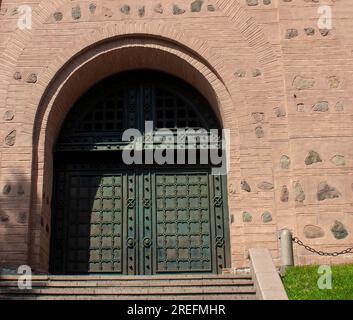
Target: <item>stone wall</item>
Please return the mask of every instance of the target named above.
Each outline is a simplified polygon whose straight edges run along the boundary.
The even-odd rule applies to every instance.
[[[248,266],[247,253],[250,247],[267,247],[278,264],[279,258],[277,234],[281,228],[288,227],[304,241],[322,250],[339,250],[353,245],[353,213],[352,209],[353,183],[353,129],[352,125],[353,39],[350,31],[353,26],[353,8],[348,0],[333,1],[309,0],[162,0],[158,1],[138,0],[127,1],[109,0],[76,1],[62,0],[29,1],[33,11],[32,29],[23,31],[18,28],[21,0],[3,0],[0,9],[0,142],[0,264],[7,267],[29,263],[38,270],[45,271],[48,265],[50,232],[51,174],[51,150],[61,123],[75,99],[91,85],[113,69],[117,72],[135,67],[152,66],[179,76],[197,87],[217,110],[225,128],[231,128],[231,171],[229,175],[229,200],[233,267]],[[296,262],[300,264],[353,262],[353,255],[332,259],[315,256],[295,246]],[[318,29],[318,6],[327,3],[332,6],[333,30]]]

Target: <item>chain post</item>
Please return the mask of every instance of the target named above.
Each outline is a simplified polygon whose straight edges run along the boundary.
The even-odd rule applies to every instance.
[[[292,239],[293,237],[291,231],[287,229],[282,229],[280,232],[280,237],[279,235],[280,243],[280,251],[281,265],[284,269],[289,266],[294,266],[293,245]]]

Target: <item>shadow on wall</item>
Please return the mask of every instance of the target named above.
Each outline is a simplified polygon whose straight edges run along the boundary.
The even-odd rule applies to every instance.
[[[0,274],[17,274],[18,266],[27,264],[29,241],[29,221],[30,187],[30,183],[28,175],[18,171],[9,174],[9,178],[2,180],[0,187]]]

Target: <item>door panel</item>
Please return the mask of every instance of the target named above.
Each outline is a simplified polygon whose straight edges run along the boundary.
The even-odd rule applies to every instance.
[[[211,261],[211,233],[208,173],[195,173],[189,174],[181,173],[179,174],[156,174],[155,180],[156,196],[156,210],[155,210],[157,250],[157,268],[156,273],[173,272],[212,272]]]

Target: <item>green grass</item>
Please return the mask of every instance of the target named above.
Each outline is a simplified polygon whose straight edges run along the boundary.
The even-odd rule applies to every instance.
[[[323,275],[318,273],[318,266],[292,267],[287,269],[283,282],[290,300],[353,300],[353,265],[340,265],[331,267],[332,273],[332,290],[327,289],[323,290],[318,288],[318,280]]]

